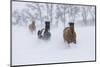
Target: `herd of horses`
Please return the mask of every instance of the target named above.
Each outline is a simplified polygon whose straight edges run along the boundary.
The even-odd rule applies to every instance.
[[[63,31],[63,36],[64,42],[67,42],[68,44],[73,43],[77,44],[76,43],[76,33],[74,29],[74,24],[75,23],[71,22],[69,23],[69,27],[65,27],[65,29]],[[50,23],[51,22],[47,21],[45,23],[45,28],[38,30],[37,35],[39,39],[47,40],[51,38],[50,27]],[[36,29],[35,21],[31,21],[33,22],[29,25],[29,29],[31,33],[35,31]]]

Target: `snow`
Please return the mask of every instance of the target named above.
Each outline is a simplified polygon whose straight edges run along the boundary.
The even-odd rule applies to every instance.
[[[38,39],[37,35],[37,31],[39,28],[38,26],[37,29],[32,35],[29,31],[28,26],[26,27],[23,26],[23,27],[17,25],[13,25],[12,32],[12,64],[14,65],[18,65],[35,64],[52,63],[67,62],[82,61],[95,60],[95,28],[94,26],[80,27],[75,27],[75,30],[77,34],[77,44],[69,44],[71,45],[69,48],[67,43],[64,43],[63,36],[63,27],[60,23],[57,29],[57,27],[53,28],[51,28],[51,39],[47,41]]]
[[[36,21],[36,31],[33,32],[33,34],[29,31],[28,26],[32,21],[30,16],[28,19],[30,21],[26,21],[29,23],[26,26],[24,25],[21,26],[20,24],[12,25],[12,65],[18,65],[35,64],[53,63],[67,62],[84,61],[95,60],[95,26],[84,25],[83,26],[84,22],[82,22],[82,18],[81,14],[77,16],[76,15],[75,25],[75,29],[77,36],[77,43],[75,44],[71,43],[69,48],[67,43],[64,43],[63,36],[64,25],[62,21],[59,18],[58,21],[58,27],[56,24],[57,19],[55,19],[56,13],[56,4],[53,5],[53,12],[51,28],[50,30],[51,34],[51,39],[49,40],[44,40],[38,39],[37,35],[37,31],[43,28],[44,26],[44,22],[46,18],[45,17],[47,11],[45,4],[41,4],[43,3],[39,4],[45,6],[44,8],[41,8],[42,16],[44,16],[44,21],[43,19],[42,26],[40,20],[35,19]],[[17,11],[18,15],[19,16],[23,17],[27,17],[28,13],[24,12],[26,11],[31,12],[29,13],[33,15],[31,16],[35,16],[35,12],[37,12],[32,10],[28,7],[27,8],[28,4],[30,4],[36,6],[36,4],[32,4],[28,2],[12,2],[12,12]],[[66,16],[66,21],[65,26],[68,27],[68,22],[70,22],[71,21],[67,15]],[[14,17],[12,14],[12,23],[16,21],[14,20],[20,17]],[[21,19],[17,19],[23,24],[25,23],[25,19]],[[89,18],[87,19],[89,24],[93,22],[95,25],[95,22],[91,20],[91,22]],[[25,16],[22,15],[26,14],[25,15]],[[90,17],[92,16],[90,15],[89,15]]]

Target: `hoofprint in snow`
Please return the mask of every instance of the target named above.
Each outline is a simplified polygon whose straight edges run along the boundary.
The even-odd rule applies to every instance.
[[[37,30],[38,32],[39,27],[37,27],[35,32],[32,33],[34,34],[31,34],[28,28],[28,26],[24,27],[23,25],[22,27],[17,25],[13,25],[12,28],[12,45],[13,43],[12,48],[12,64],[15,65],[33,64],[39,64],[48,63],[52,63],[67,62],[80,61],[95,60],[95,28],[94,26],[80,27],[75,27],[75,29],[77,36],[77,44],[69,44],[71,45],[69,48],[67,43],[64,43],[63,36],[63,29],[64,29],[62,25],[58,26],[59,27],[52,28],[50,29],[51,35],[51,39],[47,41],[38,39],[37,34]]]

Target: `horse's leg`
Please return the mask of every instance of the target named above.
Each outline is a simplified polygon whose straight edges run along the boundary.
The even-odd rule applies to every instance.
[[[70,47],[70,41],[66,42],[68,43],[68,47]]]
[[[76,40],[74,40],[73,43],[76,44]]]
[[[76,39],[73,39],[72,43],[73,42],[75,45],[76,43]]]

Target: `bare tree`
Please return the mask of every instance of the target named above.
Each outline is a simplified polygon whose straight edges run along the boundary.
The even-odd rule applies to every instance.
[[[46,20],[49,20],[49,4],[46,4],[47,12]]]
[[[88,24],[87,20],[88,21],[87,17],[88,17],[90,10],[90,6],[83,6],[82,9],[82,15],[84,24],[87,25]]]
[[[84,24],[87,24],[87,15],[89,14],[85,13],[88,11],[84,8],[86,7],[81,8],[83,9],[82,14]]]
[[[91,6],[87,9],[89,9],[89,13],[90,13],[92,18],[91,19],[94,23],[95,19],[95,7],[93,5],[91,8]]]
[[[15,10],[15,11],[12,12],[12,24],[16,25],[19,24],[19,18],[20,20],[19,16],[20,18],[19,13],[19,12]]]
[[[66,18],[66,9],[69,8],[65,6],[67,5],[62,5],[61,7],[63,10],[63,17],[60,17],[63,19],[61,19],[63,22],[65,28]]]
[[[47,13],[46,17],[47,18],[45,19],[50,21],[50,24],[52,24],[53,15],[51,14],[53,14],[52,9],[53,11],[53,4],[46,4]]]
[[[42,16],[41,7],[44,7],[39,4],[41,3],[37,3],[33,4],[34,3],[30,4],[27,4],[27,8],[28,6],[32,11],[33,13],[34,11],[34,16],[32,18],[39,20],[40,20],[41,24],[41,28],[42,27],[43,17]],[[36,12],[35,13],[35,11],[36,11]]]
[[[52,12],[53,8],[53,4],[51,4],[51,8],[50,12],[51,24],[52,22],[53,17]]]
[[[63,12],[61,10],[60,4],[59,6],[57,3],[56,8],[56,17],[55,15],[56,23],[54,23],[58,26],[59,21],[61,18],[62,16],[63,18]]]
[[[26,8],[22,10],[21,13],[22,20],[25,25],[27,25],[29,20],[32,20],[32,16],[33,17],[29,11],[30,10]]]
[[[62,5],[58,6],[57,4],[57,13],[56,11],[57,15],[56,18],[61,20],[63,23],[65,28],[66,21],[67,23],[66,19],[66,15],[70,15],[68,16],[72,18],[70,21],[74,22],[75,21],[75,17],[78,12],[79,8],[78,10],[78,7],[72,7],[72,5]],[[69,19],[69,18],[68,17],[68,19]]]
[[[41,9],[39,3],[37,3],[37,5],[38,9],[37,9],[39,12],[41,24],[41,28],[42,26],[42,18]]]
[[[69,5],[69,9],[68,12],[69,16],[71,19],[70,20],[71,22],[75,22],[76,17],[78,14],[80,10],[80,8],[76,6],[72,5]]]
[[[13,20],[12,18],[12,24],[17,25],[21,25],[22,27],[23,23],[23,19],[22,12],[20,11],[15,10],[12,15]]]

